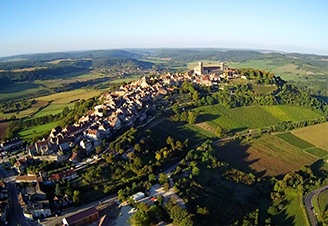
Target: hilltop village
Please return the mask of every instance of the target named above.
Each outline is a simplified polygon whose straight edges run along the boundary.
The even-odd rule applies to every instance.
[[[178,87],[182,85],[185,80],[195,85],[217,87],[219,82],[223,79],[228,79],[240,77],[235,71],[223,64],[217,67],[204,67],[201,61],[198,66],[193,70],[177,74],[168,73],[163,75],[158,78],[154,77],[143,77],[142,79],[121,86],[113,92],[107,92],[102,94],[98,99],[102,104],[97,105],[73,124],[68,125],[63,128],[59,126],[53,128],[48,136],[32,145],[27,147],[28,156],[19,158],[13,165],[16,172],[22,176],[16,176],[16,183],[34,183],[34,188],[23,189],[19,196],[19,199],[24,210],[24,215],[29,219],[51,216],[49,202],[46,198],[45,193],[41,191],[39,183],[50,183],[64,179],[73,179],[79,177],[75,169],[69,169],[62,172],[54,173],[50,173],[43,170],[37,175],[26,175],[26,170],[28,166],[36,161],[63,162],[67,161],[81,167],[83,164],[81,161],[91,155],[98,146],[101,146],[104,139],[114,138],[124,131],[132,127],[139,126],[144,126],[156,118],[156,110],[169,106],[170,99],[166,97],[170,94],[174,94],[174,87]],[[17,139],[1,143],[2,151],[6,151],[13,150],[21,144],[23,140]],[[65,200],[55,201],[69,205],[73,201],[66,198]],[[84,150],[83,152],[77,151],[77,149]],[[87,162],[93,161],[89,158]]]

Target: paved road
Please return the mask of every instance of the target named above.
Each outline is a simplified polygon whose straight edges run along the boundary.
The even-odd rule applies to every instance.
[[[16,186],[16,183],[12,182],[11,182],[9,183],[8,184],[8,189],[10,200],[10,207],[8,215],[9,219],[9,225],[14,225],[29,226],[32,224],[28,223],[23,214],[22,209],[19,203],[18,198],[18,194]],[[1,167],[0,168],[0,174],[1,178],[5,178],[8,177],[8,176],[5,170]]]
[[[327,189],[328,189],[328,185],[322,187],[311,192],[305,197],[304,202],[305,207],[310,221],[311,226],[318,226],[318,223],[316,219],[315,212],[313,208],[312,200],[314,196],[318,195],[318,194]]]

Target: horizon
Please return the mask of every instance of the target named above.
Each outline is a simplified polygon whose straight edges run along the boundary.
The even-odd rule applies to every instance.
[[[96,51],[101,51],[120,50],[129,52],[131,50],[167,50],[172,49],[191,50],[207,50],[228,51],[253,51],[262,53],[266,54],[267,53],[291,54],[313,55],[320,56],[328,56],[328,54],[317,54],[313,53],[295,52],[290,52],[277,50],[261,49],[255,49],[239,48],[235,48],[213,47],[184,47],[186,48],[178,47],[174,47],[144,48],[140,47],[142,48],[121,48],[99,49],[89,49],[58,51],[42,52],[22,53],[11,55],[4,56],[0,56],[0,60],[4,58],[11,58],[23,56],[27,55],[27,56],[31,55],[46,54],[67,53],[81,52]]]
[[[0,27],[3,32],[0,41],[2,45],[0,52],[0,57],[8,57],[17,55],[30,54],[64,52],[96,50],[124,49],[226,49],[268,51],[305,54],[328,55],[328,47],[326,23],[328,16],[325,11],[328,6],[328,1],[318,1],[314,4],[305,0],[285,2],[281,0],[272,2],[255,0],[246,2],[238,0],[228,1],[221,1],[205,0],[201,2],[195,1],[178,1],[155,2],[148,0],[137,2],[127,0],[118,2],[102,1],[93,2],[86,0],[80,0],[79,4],[62,0],[51,2],[34,0],[26,2],[21,0],[0,2]]]

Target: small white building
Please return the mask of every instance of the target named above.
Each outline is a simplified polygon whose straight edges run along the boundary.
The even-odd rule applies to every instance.
[[[143,192],[139,192],[135,194],[130,197],[135,201],[137,201],[145,197],[145,194]]]

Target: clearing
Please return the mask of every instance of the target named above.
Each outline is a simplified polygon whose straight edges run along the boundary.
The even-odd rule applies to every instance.
[[[57,121],[55,122],[53,122],[42,125],[37,125],[39,126],[32,127],[26,130],[19,132],[19,136],[26,139],[32,138],[36,136],[41,135],[48,131],[50,132],[54,127],[58,126],[59,122]]]
[[[272,135],[264,134],[262,137],[248,141],[235,141],[218,147],[217,155],[219,159],[229,163],[233,166],[245,172],[253,172],[260,176],[276,176],[285,174],[288,172],[297,170],[304,165],[310,165],[315,162],[317,158],[310,156],[299,149],[287,143]]]

